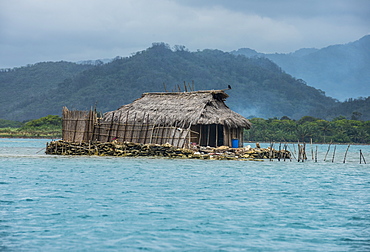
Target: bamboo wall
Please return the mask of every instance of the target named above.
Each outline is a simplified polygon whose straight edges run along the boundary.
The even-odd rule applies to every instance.
[[[136,115],[132,123],[129,122],[123,123],[118,120],[115,120],[113,116],[111,121],[103,121],[97,117],[96,111],[71,111],[64,107],[63,110],[62,139],[69,142],[87,142],[91,141],[108,142],[116,140],[119,142],[130,142],[146,144],[163,144],[168,143],[174,146],[182,148],[189,147],[191,142],[190,128],[186,129],[176,126],[165,126],[159,123],[157,124],[150,123],[149,116],[144,116],[143,120],[136,120]]]
[[[71,142],[85,142],[90,140],[92,136],[93,131],[95,122],[97,117],[95,112],[90,110],[91,111],[78,111],[74,110],[74,111],[69,110],[65,107],[63,107],[62,116],[63,114],[62,132],[62,136],[63,140]]]
[[[156,125],[147,123],[139,124],[135,124],[115,122],[101,122],[96,124],[94,128],[94,132],[92,136],[92,141],[106,142],[110,142],[116,140],[119,142],[130,142],[146,144],[163,144],[168,143],[174,146],[182,148],[187,147],[190,143],[188,138],[190,130],[178,128],[160,125]]]

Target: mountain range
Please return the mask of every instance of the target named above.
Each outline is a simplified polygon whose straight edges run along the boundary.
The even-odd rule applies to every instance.
[[[181,45],[172,49],[166,43],[154,43],[150,48],[127,57],[117,57],[107,64],[101,61],[79,64],[68,62],[44,62],[13,69],[4,69],[0,71],[0,88],[4,91],[0,93],[0,118],[21,121],[33,119],[52,114],[61,114],[62,107],[66,106],[70,109],[86,110],[95,107],[102,112],[113,110],[138,98],[145,92],[181,91],[219,89],[223,89],[230,85],[233,89],[226,91],[230,96],[225,103],[232,109],[247,117],[261,117],[266,118],[288,116],[294,120],[307,115],[326,119],[332,119],[340,115],[350,118],[354,114],[364,120],[370,120],[370,98],[350,99],[345,102],[341,102],[331,97],[326,96],[324,91],[312,87],[303,79],[295,77],[285,71],[284,67],[261,55],[240,55],[242,51],[246,52],[248,49],[241,49],[232,53],[223,52],[219,50],[207,50],[191,52]],[[294,54],[303,56],[312,54],[321,50],[303,50]]]
[[[308,85],[324,91],[329,96],[342,101],[349,98],[365,97],[370,96],[370,34],[356,41],[347,44],[333,45],[321,49],[309,48],[303,48],[292,53],[284,54],[277,53],[273,54],[268,54],[260,53],[252,49],[244,48],[230,52],[238,55],[244,55],[248,57],[263,57],[271,60],[282,68],[287,73],[299,79],[303,79]]]

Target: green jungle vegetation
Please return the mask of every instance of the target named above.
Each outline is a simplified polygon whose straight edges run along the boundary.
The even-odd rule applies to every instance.
[[[324,120],[310,116],[305,116],[298,120],[292,120],[286,116],[280,119],[274,118],[267,119],[257,118],[251,118],[250,120],[253,124],[251,129],[244,132],[244,141],[276,142],[310,142],[311,140],[316,143],[349,143],[370,144],[370,121],[362,121],[353,119],[349,120],[342,116],[337,117],[331,121]],[[27,137],[50,138],[61,138],[62,132],[62,118],[55,115],[48,115],[48,116],[22,123],[14,121],[4,120],[0,120],[0,137]]]
[[[9,69],[0,69],[0,86],[1,90],[0,95],[0,118],[19,121],[22,121],[39,118],[51,114],[60,114],[60,112],[44,113],[46,114],[37,113],[37,116],[16,116],[19,112],[16,108],[13,112],[12,110],[26,100],[32,100],[36,103],[40,101],[40,95],[48,92],[53,96],[53,90],[55,90],[61,82],[74,76],[84,71],[93,67],[92,65],[84,65],[61,61],[59,62],[43,62],[32,65]],[[25,107],[24,111],[28,111]]]
[[[169,45],[162,43],[155,43],[149,48],[125,58],[117,57],[111,62],[105,64],[101,62],[93,65],[86,65],[64,62],[46,62],[19,68],[0,70],[0,118],[8,120],[23,121],[31,120],[49,115],[61,115],[62,106],[66,106],[70,109],[87,110],[96,106],[99,112],[105,112],[114,110],[139,98],[143,92],[156,92],[185,90],[184,81],[189,90],[195,84],[195,90],[223,89],[230,85],[233,89],[226,91],[230,96],[225,103],[233,110],[248,118],[269,118],[285,116],[297,120],[306,115],[324,119],[329,121],[341,115],[350,119],[354,112],[361,114],[360,120],[370,120],[370,113],[369,98],[350,100],[343,103],[326,96],[324,92],[307,85],[304,80],[295,78],[285,72],[277,65],[268,59],[255,57],[251,58],[215,50],[206,50],[194,52],[190,52],[183,46],[176,46],[171,49]]]
[[[62,117],[55,115],[48,115],[48,116],[26,122],[24,123],[15,121],[0,119],[0,137],[7,138],[17,137],[18,138],[62,138]]]
[[[310,116],[305,116],[298,120],[292,120],[285,116],[280,119],[272,118],[266,120],[261,118],[254,118],[250,119],[252,126],[251,130],[246,130],[244,136],[244,141],[283,142],[310,142],[311,140],[316,143],[349,143],[370,144],[370,121],[366,121],[354,120],[357,115],[353,115],[353,119],[349,120],[342,116],[335,118],[331,121],[324,120]]]

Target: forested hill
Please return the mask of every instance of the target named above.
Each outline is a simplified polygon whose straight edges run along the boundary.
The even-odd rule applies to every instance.
[[[183,81],[195,83],[195,90],[222,89],[231,84],[232,89],[226,92],[230,95],[226,102],[230,108],[247,117],[262,117],[266,118],[287,116],[296,120],[305,115],[316,116],[321,112],[339,105],[336,101],[328,97],[321,91],[306,85],[303,80],[298,80],[282,71],[278,66],[267,59],[259,58],[250,58],[231,54],[216,50],[207,50],[195,52],[189,52],[184,47],[178,46],[172,51],[167,44],[157,43],[151,47],[128,58],[117,58],[110,63],[93,66],[75,66],[78,70],[63,77],[55,73],[46,75],[42,74],[34,74],[33,68],[38,65],[26,67],[21,71],[29,70],[29,74],[24,73],[22,78],[27,79],[37,87],[37,92],[30,88],[28,92],[24,91],[26,85],[18,85],[17,81],[7,80],[4,76],[7,72],[0,72],[0,88],[8,87],[7,102],[0,109],[0,118],[12,120],[27,120],[37,118],[51,114],[60,114],[62,107],[66,106],[70,109],[89,109],[96,104],[98,111],[103,112],[113,110],[140,97],[143,92],[164,91],[164,85],[169,92],[173,89],[177,90],[177,84],[183,89]],[[13,90],[24,90],[20,92],[10,92]],[[15,73],[21,70],[17,69]]]
[[[9,118],[13,118],[19,120],[30,119],[36,117],[20,116],[13,115],[13,110],[13,109],[20,106],[26,100],[30,102],[40,102],[40,95],[58,87],[58,85],[66,79],[74,76],[92,67],[91,65],[83,65],[62,61],[60,62],[44,62],[17,68],[9,69],[0,69],[0,119]],[[23,112],[28,113],[27,108]],[[18,109],[14,113],[19,113]]]
[[[285,71],[295,77],[303,79],[311,86],[323,90],[328,95],[337,99],[342,100],[361,97],[370,95],[370,87],[369,83],[370,79],[370,34],[356,41],[347,44],[333,45],[320,49],[309,48],[299,50],[293,53],[283,54],[264,54],[248,48],[244,48],[231,52],[234,54],[240,54],[249,57],[264,57],[270,59],[278,65]]]

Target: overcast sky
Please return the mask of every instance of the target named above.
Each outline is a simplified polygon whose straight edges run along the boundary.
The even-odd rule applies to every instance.
[[[171,46],[183,45],[191,51],[207,49],[219,49],[225,51],[230,51],[242,48],[249,48],[266,53],[278,52],[282,53],[291,52],[301,48],[321,48],[334,44],[343,44],[357,40],[370,33],[370,0],[167,0],[0,0],[0,68],[17,67],[44,61],[74,61],[113,58],[117,56],[126,56],[149,47],[155,42],[165,42]]]

